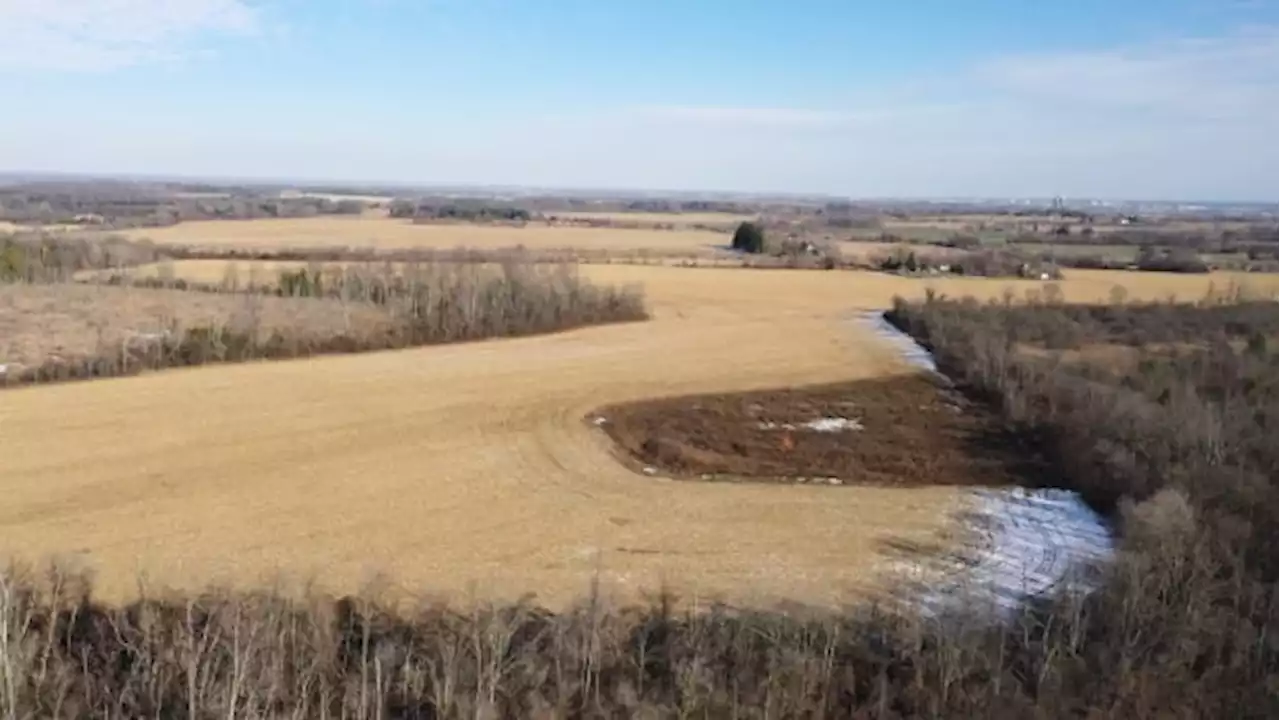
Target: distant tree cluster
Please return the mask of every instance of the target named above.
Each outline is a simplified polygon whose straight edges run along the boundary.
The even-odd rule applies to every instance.
[[[747,253],[757,254],[765,252],[765,235],[763,230],[756,224],[752,222],[744,222],[739,224],[733,235],[731,246],[734,250]]]
[[[750,214],[756,211],[755,207],[735,202],[721,201],[689,200],[685,201],[658,199],[628,201],[623,207],[626,211],[661,213],[689,213],[698,212],[709,213]]]
[[[0,190],[0,219],[23,224],[69,224],[102,226],[116,228],[165,226],[191,220],[281,218],[341,214],[358,214],[364,210],[365,203],[349,199],[335,200],[323,197],[285,197],[229,192],[193,197],[164,189],[135,188],[128,185],[103,183],[98,185],[44,185],[12,186]]]
[[[1139,252],[1136,263],[1139,269],[1146,270],[1191,273],[1209,273],[1209,266],[1195,251],[1185,247],[1161,248],[1148,246],[1142,248]]]
[[[881,258],[877,265],[878,269],[888,272],[907,274],[921,273],[938,274],[950,274],[983,277],[1012,277],[1034,279],[1059,279],[1062,273],[1055,263],[1043,259],[1029,257],[1015,253],[993,249],[950,255],[917,251],[913,249],[900,249],[896,252]]]
[[[507,205],[495,205],[479,201],[464,201],[445,203],[419,202],[408,200],[397,200],[390,204],[389,211],[391,217],[425,221],[436,220],[457,220],[473,222],[527,222],[534,218],[534,214],[525,208]]]

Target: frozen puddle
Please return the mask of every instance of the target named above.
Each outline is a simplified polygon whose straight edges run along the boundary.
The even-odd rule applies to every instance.
[[[957,556],[924,560],[905,570],[910,575],[916,575],[923,593],[922,602],[927,607],[940,608],[949,597],[991,602],[1002,609],[1012,609],[1028,597],[1042,595],[1061,588],[1092,589],[1090,569],[1111,558],[1114,543],[1105,522],[1072,491],[1053,489],[994,488],[974,491],[969,498],[971,506],[966,514],[967,527],[979,536],[973,547]],[[937,374],[937,368],[931,353],[888,322],[880,311],[864,315],[863,320],[879,338],[898,349],[909,364]]]

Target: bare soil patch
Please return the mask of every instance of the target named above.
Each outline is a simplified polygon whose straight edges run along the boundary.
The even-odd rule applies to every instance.
[[[903,375],[798,388],[674,398],[608,407],[591,417],[625,452],[631,462],[641,464],[649,474],[659,471],[682,477],[756,479],[787,482],[900,486],[959,485],[1006,485],[1016,483],[1016,462],[1026,462],[1009,451],[998,422],[988,411],[924,375]]]

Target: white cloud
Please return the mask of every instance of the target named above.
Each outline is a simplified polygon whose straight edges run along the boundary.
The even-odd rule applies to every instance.
[[[101,71],[153,61],[183,57],[197,49],[200,42],[212,34],[245,34],[255,32],[259,23],[259,12],[245,0],[0,0],[0,26],[5,34],[0,46],[0,70],[21,70]]]
[[[598,116],[574,131],[579,143],[592,135],[622,138],[607,154],[619,166],[648,172],[660,184],[731,186],[767,180],[774,189],[791,187],[866,195],[992,195],[1053,194],[1180,198],[1264,198],[1277,193],[1277,41],[1272,31],[1245,30],[1230,36],[1110,49],[1001,56],[919,82],[913,94],[864,95],[844,108],[648,106]]]
[[[1090,52],[1067,52],[1006,56],[980,66],[976,80],[994,89],[1021,97],[1077,103],[1090,110],[1134,109],[1161,113],[1173,117],[1236,118],[1268,107],[1274,112],[1277,102],[1277,36],[1274,27],[1266,31],[1248,30],[1223,38],[1185,39],[1155,45]]]

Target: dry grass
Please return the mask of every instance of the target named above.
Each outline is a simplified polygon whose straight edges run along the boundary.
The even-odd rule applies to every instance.
[[[144,371],[212,363],[308,357],[323,354],[385,350],[462,341],[539,334],[604,323],[645,320],[643,293],[639,288],[600,287],[584,280],[572,265],[532,264],[509,258],[500,263],[440,263],[366,264],[304,267],[264,278],[254,271],[242,280],[230,265],[222,282],[189,287],[169,274],[134,287],[111,285],[14,285],[5,290],[10,299],[4,319],[14,339],[13,355],[22,355],[15,369],[6,355],[0,379],[9,385],[129,375]],[[195,291],[221,300],[201,304]],[[173,318],[175,301],[187,317]],[[192,290],[189,298],[172,290]]]
[[[158,243],[218,248],[241,247],[253,249],[315,247],[429,248],[450,249],[461,246],[478,249],[497,249],[523,245],[531,249],[556,249],[568,247],[591,250],[711,251],[714,246],[724,245],[727,239],[721,234],[707,231],[556,227],[533,223],[525,227],[493,226],[461,224],[414,224],[409,221],[368,215],[355,216],[235,221],[188,222],[165,228],[143,229],[122,233],[133,239],[149,238]]]
[[[930,286],[954,295],[1021,296],[1044,282],[962,279],[927,282],[869,273],[590,266],[582,274],[602,283],[644,283],[654,319],[648,323],[590,328],[557,335],[291,362],[222,366],[118,380],[13,390],[0,401],[0,455],[4,460],[7,499],[0,510],[0,550],[30,558],[54,554],[80,558],[100,571],[100,588],[108,598],[133,595],[139,572],[156,582],[196,588],[221,579],[235,585],[255,584],[278,571],[296,576],[322,575],[325,587],[351,590],[378,571],[405,585],[459,597],[514,597],[531,590],[552,605],[573,599],[598,575],[605,590],[629,596],[665,584],[687,595],[754,601],[783,597],[833,604],[875,585],[883,540],[933,537],[957,502],[953,489],[814,488],[677,484],[638,476],[616,463],[607,438],[581,418],[602,405],[659,396],[754,389],[885,376],[908,370],[894,353],[848,320],[855,308],[886,307],[894,294],[920,295]],[[1227,277],[1077,272],[1058,285],[1069,300],[1105,300],[1118,282],[1131,297],[1198,296]]]
[[[0,285],[0,365],[35,366],[53,356],[80,357],[107,351],[138,335],[233,323],[239,317],[254,314],[263,333],[304,331],[321,336],[338,334],[347,327],[346,320],[365,328],[390,325],[390,318],[379,308],[353,304],[346,314],[338,301],[271,297],[250,297],[153,289],[80,285],[23,285]]]

